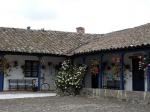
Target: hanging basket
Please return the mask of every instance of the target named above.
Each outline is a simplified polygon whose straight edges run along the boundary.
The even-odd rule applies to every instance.
[[[92,60],[91,61],[91,68],[90,69],[91,75],[94,75],[95,76],[99,74],[99,66],[100,62],[98,60],[94,59]]]
[[[1,68],[0,66],[0,71],[3,71],[5,76],[8,76],[8,72],[10,71],[10,67],[11,67],[6,58],[2,58],[4,59],[0,59],[0,64]]]
[[[93,66],[91,69],[91,75],[98,75],[99,73],[99,68],[97,66]]]

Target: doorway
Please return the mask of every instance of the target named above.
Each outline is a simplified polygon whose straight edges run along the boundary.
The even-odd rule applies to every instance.
[[[139,63],[141,59],[138,57],[133,57],[132,60],[132,72],[133,76],[132,74],[133,78],[132,79],[133,83],[133,87],[132,87],[134,91],[144,91],[145,90],[144,83],[144,71],[141,67],[139,70]]]
[[[99,75],[94,75],[96,76],[92,76],[92,88],[98,88],[98,81]]]
[[[91,69],[91,78],[92,86],[91,84],[92,88],[98,88],[99,82],[99,65],[96,64],[92,66]]]

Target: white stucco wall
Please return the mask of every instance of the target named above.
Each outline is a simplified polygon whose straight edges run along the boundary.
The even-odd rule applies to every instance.
[[[38,57],[34,56],[30,56],[14,55],[6,55],[5,57],[11,66],[11,68],[9,72],[8,71],[9,76],[6,76],[5,74],[4,81],[4,90],[8,90],[9,88],[8,80],[11,79],[27,79],[29,78],[25,77],[24,76],[21,66],[25,64],[25,60],[38,60]],[[41,73],[42,75],[45,74],[44,77],[45,75],[45,82],[49,84],[50,84],[50,88],[51,90],[55,89],[54,81],[55,77],[55,65],[59,64],[60,61],[61,63],[64,59],[65,58],[57,57],[43,57],[42,60],[44,66],[45,64],[45,69],[42,69],[42,73]],[[18,63],[18,67],[13,67],[14,63],[14,61],[17,61]],[[49,66],[48,67],[48,62],[49,62],[53,63]],[[38,78],[33,78],[36,79]]]
[[[5,57],[8,61],[12,67],[11,68],[10,72],[8,74],[10,75],[4,77],[4,90],[8,90],[9,87],[8,82],[9,79],[25,79],[21,66],[24,65],[26,59],[27,60],[37,60],[39,59],[35,56],[30,56],[14,55],[6,55]],[[55,69],[55,65],[59,64],[60,61],[61,63],[64,59],[65,58],[57,57],[43,57],[42,60],[44,66],[45,64],[45,69],[42,69],[42,73],[40,74],[45,74],[45,82],[49,83],[52,90],[55,89],[54,81],[55,77],[55,73],[56,73]],[[91,76],[89,68],[88,67],[87,75],[86,73],[85,80],[85,87],[91,88]],[[128,58],[134,54],[135,53],[127,53],[124,58],[124,60],[125,64],[129,64],[131,67],[131,73],[132,71],[132,60]],[[90,60],[93,59],[100,59],[100,55],[93,55],[89,56],[86,56],[85,63],[85,64],[89,66],[90,64]],[[111,61],[112,57],[111,53],[106,55],[104,55],[103,60],[104,61],[108,60]],[[75,58],[74,62],[77,64],[81,64],[82,62],[82,58],[80,57],[76,58]],[[125,84],[125,89],[131,91],[132,86],[132,82],[131,80],[131,84]],[[17,67],[13,67],[14,63],[14,61],[17,61],[19,66]],[[145,76],[145,92],[147,89],[147,79]],[[51,66],[48,66],[48,62],[50,62],[52,63]],[[129,82],[128,78],[126,81],[127,82]]]
[[[132,88],[132,59],[129,59],[129,56],[131,56],[136,53],[142,53],[147,54],[143,52],[135,52],[133,53],[126,53],[124,57],[124,63],[125,65],[129,64],[131,68],[130,70],[131,74],[131,77],[127,79],[126,80],[125,86],[125,90],[130,91],[134,90]],[[90,88],[91,88],[91,75],[89,69],[89,67],[85,78],[85,87]],[[93,59],[98,59],[100,62],[100,54],[99,56],[97,55],[92,55],[90,56],[86,56],[85,63],[85,64],[89,66],[90,64],[90,60]],[[114,55],[110,54],[106,54],[105,56],[104,54],[103,61],[104,63],[107,59],[107,61],[111,62],[112,56],[116,56],[118,55],[119,57],[119,54],[112,54]],[[74,62],[77,64],[83,63],[82,62],[82,58],[80,57],[77,58],[76,57]],[[145,77],[145,91],[147,91],[147,77]]]

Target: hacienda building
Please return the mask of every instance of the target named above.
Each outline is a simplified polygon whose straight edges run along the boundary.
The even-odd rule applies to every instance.
[[[72,59],[75,64],[87,64],[87,71],[82,85],[86,88],[91,88],[112,89],[116,90],[137,91],[150,91],[150,28],[150,24],[145,24],[145,25],[105,34],[86,34],[83,27],[78,27],[76,32],[64,32],[60,31],[40,30],[33,30],[29,27],[26,29],[10,28],[0,27],[0,91],[19,90],[30,90],[34,80],[36,81],[38,86],[38,90],[42,90],[42,84],[46,83],[50,86],[50,90],[55,90],[55,76],[61,63],[66,59]]]

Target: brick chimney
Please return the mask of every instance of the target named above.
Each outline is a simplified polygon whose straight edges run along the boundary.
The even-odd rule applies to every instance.
[[[29,26],[28,25],[27,30],[30,30],[32,28]]]
[[[84,27],[77,27],[76,30],[76,32],[80,34],[84,34],[85,32],[85,31]]]

